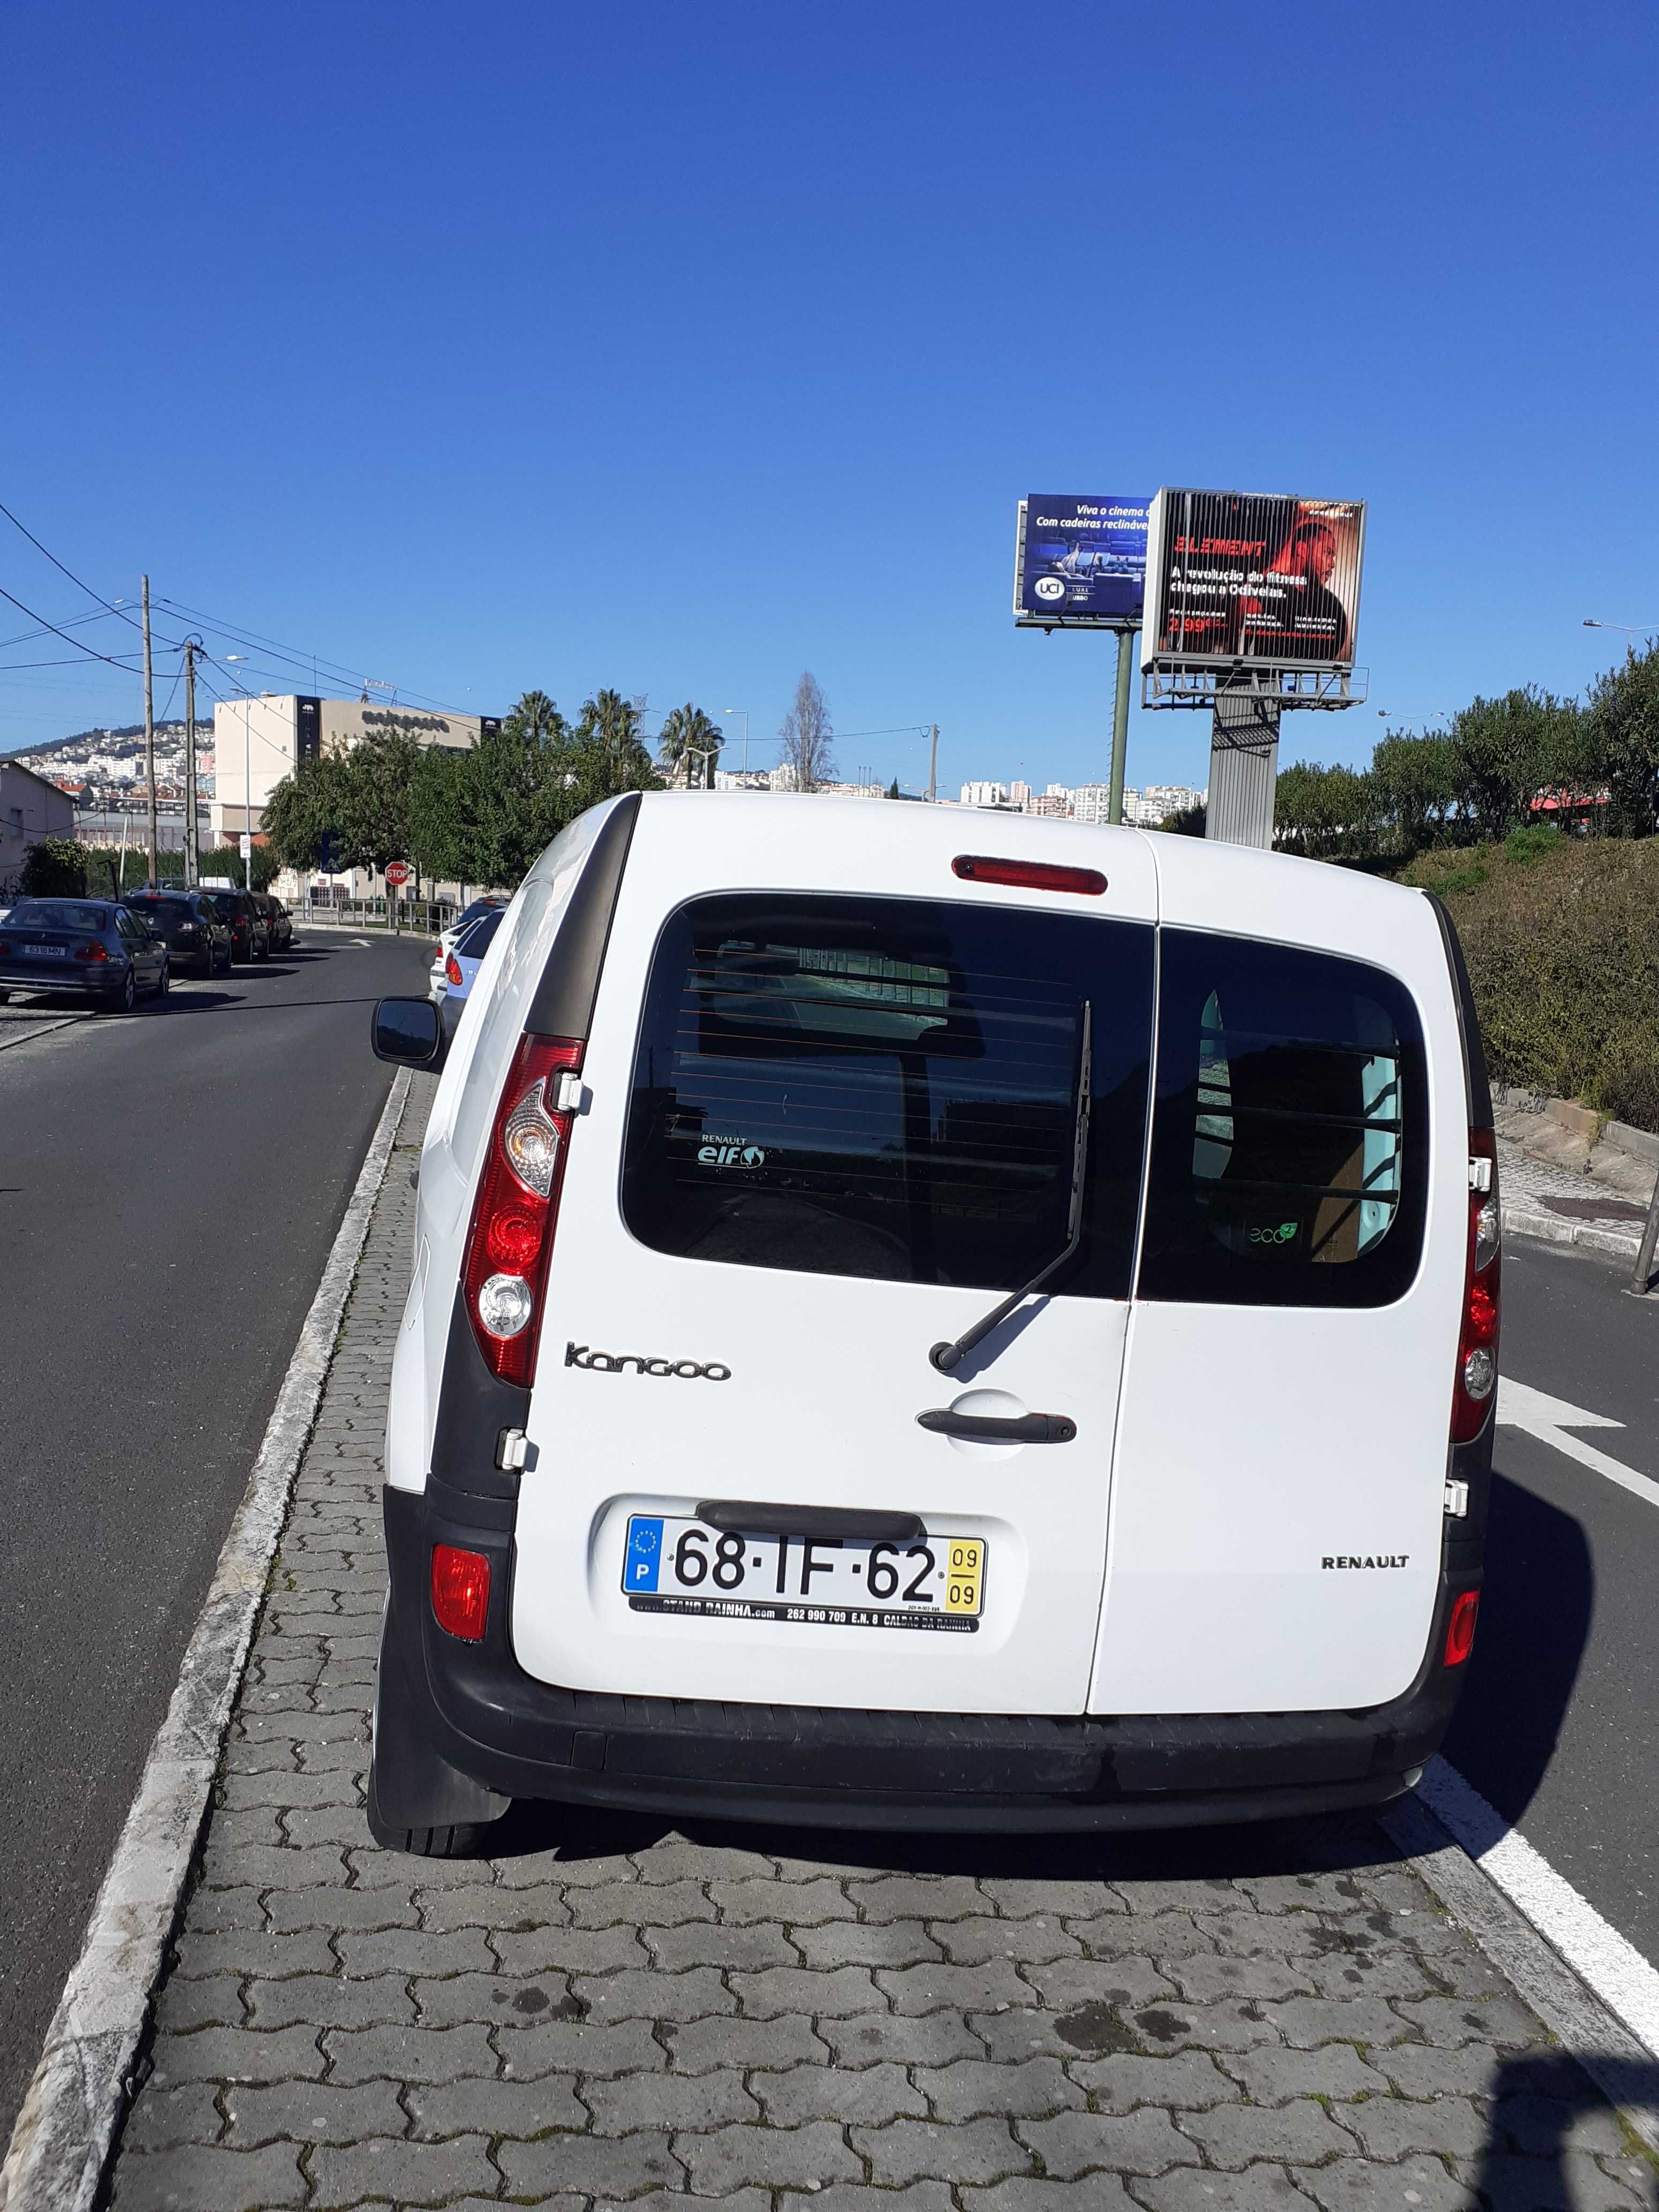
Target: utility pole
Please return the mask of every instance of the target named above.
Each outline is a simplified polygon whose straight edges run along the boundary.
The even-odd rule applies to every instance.
[[[153,884],[159,881],[157,800],[156,797],[149,582],[147,573],[142,579],[143,687],[145,758],[147,792],[147,851],[148,880]]]
[[[1131,627],[1117,629],[1117,658],[1108,822],[1114,826],[1121,825],[1133,639],[1137,632]]]
[[[186,640],[184,647],[185,699],[185,879],[187,888],[199,882],[199,854],[198,848],[196,744],[195,738],[195,640]]]
[[[930,766],[927,794],[928,802],[937,802],[937,782],[936,779],[938,742],[938,724],[930,725]]]

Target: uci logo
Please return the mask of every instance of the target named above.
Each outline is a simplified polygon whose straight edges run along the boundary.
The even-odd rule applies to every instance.
[[[631,1368],[638,1374],[657,1376],[676,1376],[687,1379],[702,1378],[720,1382],[732,1378],[730,1368],[720,1363],[700,1364],[688,1361],[672,1362],[658,1358],[638,1355],[613,1355],[568,1342],[564,1365],[606,1373],[619,1373]]]
[[[1061,578],[1052,576],[1043,576],[1036,580],[1033,587],[1035,596],[1040,600],[1048,603],[1057,602],[1065,597],[1066,585]]]

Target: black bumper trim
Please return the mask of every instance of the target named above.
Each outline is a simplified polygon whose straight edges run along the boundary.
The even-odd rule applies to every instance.
[[[1127,1828],[1268,1819],[1384,1802],[1409,1786],[1444,1734],[1466,1671],[1438,1664],[1452,1597],[1480,1583],[1479,1565],[1444,1573],[1424,1665],[1410,1690],[1389,1705],[1364,1711],[1119,1717],[919,1714],[638,1697],[562,1689],[527,1675],[509,1647],[513,1544],[499,1501],[483,1513],[459,1488],[435,1482],[427,1495],[386,1490],[384,1505],[392,1598],[388,1619],[435,1748],[454,1766],[501,1794],[662,1813],[841,1826],[1040,1830]],[[441,1540],[485,1553],[492,1560],[491,1604],[483,1641],[465,1644],[438,1629],[426,1596],[430,1547]]]

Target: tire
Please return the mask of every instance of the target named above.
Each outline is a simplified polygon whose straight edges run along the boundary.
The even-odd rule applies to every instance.
[[[388,1603],[385,1610],[374,1690],[373,1737],[365,1814],[371,1835],[381,1848],[423,1857],[448,1858],[483,1855],[512,1802],[450,1766],[426,1740],[419,1706],[410,1692]]]
[[[158,980],[152,994],[152,1002],[158,1005],[168,996],[170,990],[170,962],[164,960]]]
[[[137,996],[136,979],[132,969],[129,966],[118,1002],[118,1011],[124,1014],[129,1014],[133,1011]]]

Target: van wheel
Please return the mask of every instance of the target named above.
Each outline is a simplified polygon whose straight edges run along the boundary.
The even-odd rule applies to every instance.
[[[496,1823],[508,1811],[511,1802],[451,1766],[434,1748],[422,1725],[422,1703],[411,1694],[388,1603],[383,1623],[374,1702],[373,1741],[367,1793],[367,1821],[373,1838],[382,1848],[427,1857],[443,1858],[483,1855]]]

